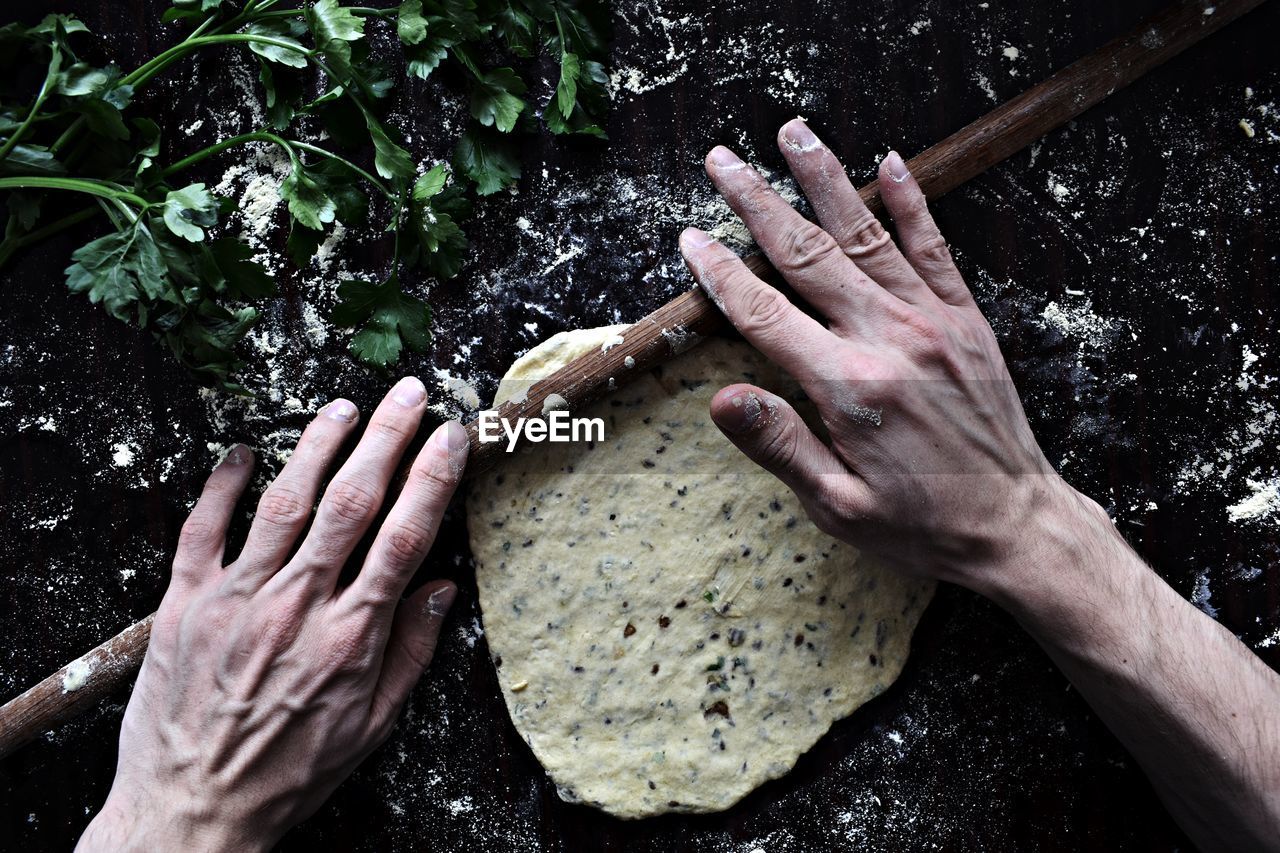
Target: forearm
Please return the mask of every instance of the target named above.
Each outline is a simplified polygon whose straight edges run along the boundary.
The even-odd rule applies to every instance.
[[[1019,564],[997,588],[984,591],[1009,610],[1040,643],[1147,772],[1163,801],[1197,844],[1206,849],[1270,849],[1280,837],[1280,678],[1219,624],[1189,604],[1144,564],[1115,530],[1100,507],[1072,491],[1064,490],[1054,509],[1042,515],[1032,548],[1018,557]]]

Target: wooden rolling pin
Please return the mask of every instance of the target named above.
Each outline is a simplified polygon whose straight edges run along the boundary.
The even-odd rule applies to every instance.
[[[908,166],[929,198],[937,198],[1016,153],[1197,42],[1266,1],[1257,0],[1198,0],[1174,4],[1128,33],[1060,71],[910,160]],[[716,307],[697,289],[673,300],[624,331],[622,344],[582,356],[549,377],[533,384],[522,401],[505,404],[498,413],[507,419],[542,417],[545,400],[554,393],[562,397],[566,409],[577,410],[689,347],[726,324]],[[149,616],[0,707],[0,758],[122,686],[136,672],[145,654],[153,616]],[[471,446],[467,477],[488,469],[506,452],[504,442],[479,443],[476,421],[467,425]],[[882,209],[875,184],[860,189],[861,198],[878,214]],[[746,261],[760,276],[777,277],[762,256],[752,256]]]

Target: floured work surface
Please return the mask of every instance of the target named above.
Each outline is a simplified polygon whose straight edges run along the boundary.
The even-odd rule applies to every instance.
[[[746,458],[721,435],[708,416],[709,399],[724,385],[749,380],[796,400],[799,387],[745,344],[715,338],[575,415],[605,419],[604,442],[529,445],[473,486],[468,503],[468,520],[486,633],[512,720],[567,800],[585,802],[622,817],[724,810],[764,781],[784,775],[832,724],[884,690],[900,673],[919,614],[932,595],[933,583],[903,578],[817,530],[788,488]],[[624,326],[557,334],[514,363],[497,395],[499,403],[589,349],[607,345]]]

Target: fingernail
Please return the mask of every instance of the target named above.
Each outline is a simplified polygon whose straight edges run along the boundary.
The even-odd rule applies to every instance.
[[[726,429],[735,434],[743,434],[752,428],[758,420],[763,410],[762,402],[759,396],[752,392],[745,392],[731,397],[729,401],[731,407],[720,410],[720,416],[717,420]]]
[[[901,183],[905,181],[910,177],[910,173],[905,163],[900,155],[895,151],[890,151],[885,160],[885,164],[893,181],[897,183]]]
[[[723,146],[717,146],[709,153],[709,159],[712,164],[722,168],[739,168],[744,165],[743,161],[731,150]]]
[[[429,618],[442,619],[448,612],[456,597],[457,588],[452,585],[447,585],[434,590],[428,597],[424,613]]]
[[[223,464],[238,466],[248,463],[252,458],[252,453],[246,445],[242,444],[237,444],[226,455],[223,460]]]
[[[703,248],[717,241],[708,233],[697,228],[690,227],[685,229],[682,233],[680,238],[680,242],[692,248]]]
[[[399,380],[392,393],[392,399],[397,403],[407,408],[412,408],[422,403],[426,396],[425,385],[415,377],[409,376]]]
[[[457,421],[449,421],[440,426],[433,434],[431,440],[436,446],[445,451],[451,468],[456,476],[460,476],[465,468],[470,448],[469,439],[465,428]]]
[[[347,400],[340,398],[332,401],[324,408],[324,412],[327,417],[346,423],[350,423],[354,421],[358,415],[358,409],[354,404]]]
[[[788,123],[785,132],[785,138],[789,146],[794,150],[805,152],[815,150],[822,145],[818,139],[802,120],[796,119]]]

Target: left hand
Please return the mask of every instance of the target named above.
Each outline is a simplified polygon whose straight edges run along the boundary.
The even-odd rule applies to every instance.
[[[402,380],[377,409],[361,441],[328,486],[311,522],[312,509],[323,478],[359,418],[355,405],[339,398],[324,408],[306,429],[284,470],[262,495],[244,550],[224,568],[225,538],[235,505],[251,477],[252,455],[240,445],[213,472],[179,539],[171,583],[155,618],[151,642],[124,718],[116,777],[109,798],[80,841],[81,850],[266,850],[291,826],[313,813],[355,766],[388,737],[410,691],[431,659],[440,627],[456,591],[450,582],[431,581],[405,600],[400,598],[428,551],[464,468],[468,444],[460,423],[446,422],[427,441],[354,582],[338,589],[338,575],[374,519],[427,406],[424,385],[412,377]]]

